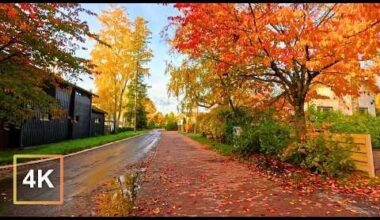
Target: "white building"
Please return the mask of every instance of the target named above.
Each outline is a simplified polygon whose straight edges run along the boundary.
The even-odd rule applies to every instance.
[[[356,111],[366,112],[373,116],[376,116],[376,107],[375,100],[376,94],[373,92],[364,88],[361,89],[359,97],[352,97],[351,95],[347,95],[342,98],[338,98],[330,88],[321,86],[316,89],[317,94],[322,96],[326,96],[326,99],[313,99],[304,105],[306,111],[309,105],[313,104],[317,106],[317,108],[323,110],[321,111],[339,110],[346,114],[351,115]]]

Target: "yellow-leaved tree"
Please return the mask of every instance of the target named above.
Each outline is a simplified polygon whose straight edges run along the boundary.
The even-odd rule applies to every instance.
[[[133,22],[129,21],[124,9],[112,5],[110,9],[102,12],[98,17],[102,27],[99,33],[99,38],[108,45],[97,43],[91,53],[91,61],[95,66],[94,70],[98,73],[95,77],[96,93],[100,96],[93,101],[98,106],[108,112],[108,119],[114,122],[115,131],[116,133],[126,109],[128,101],[128,91],[129,85],[134,84],[139,74],[148,75],[149,69],[143,66],[152,56],[151,50],[147,47],[147,43],[150,33],[143,18],[139,17]]]
[[[149,76],[149,68],[145,66],[151,59],[153,55],[151,50],[148,46],[148,41],[150,37],[151,33],[147,26],[147,22],[141,17],[136,17],[134,23],[134,27],[133,32],[131,37],[132,41],[132,52],[131,54],[134,70],[133,80],[128,88],[129,90],[129,97],[128,102],[126,107],[127,115],[133,115],[132,119],[133,123],[134,131],[136,131],[140,120],[140,125],[146,124],[146,118],[141,113],[145,111],[144,108],[144,101],[146,86],[143,81],[144,76]],[[145,121],[143,124],[142,121]],[[137,113],[140,112],[140,114]]]

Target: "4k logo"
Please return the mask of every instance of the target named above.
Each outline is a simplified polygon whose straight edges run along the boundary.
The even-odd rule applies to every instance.
[[[37,176],[38,188],[42,188],[42,183],[45,181],[49,188],[54,188],[54,187],[49,178],[48,178],[50,174],[54,171],[53,169],[49,169],[47,172],[42,175],[42,172],[44,172],[40,169],[37,170],[38,175]],[[30,187],[30,188],[34,188],[34,186],[36,183],[35,179],[34,181],[34,176],[35,170],[31,169],[27,174],[24,179],[22,183],[22,184],[31,186]]]
[[[13,172],[13,204],[36,205],[59,205],[63,204],[63,177],[64,173],[63,164],[63,155],[14,155]],[[17,159],[25,158],[44,159],[44,162],[32,162],[20,165],[17,163]]]

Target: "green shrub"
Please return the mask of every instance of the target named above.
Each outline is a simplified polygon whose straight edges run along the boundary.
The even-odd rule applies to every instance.
[[[318,110],[316,106],[314,105],[310,105],[307,112],[308,120],[309,121],[313,124],[314,128],[319,129],[324,129],[330,125],[335,123],[336,122],[341,120],[345,116],[342,112],[338,111],[334,111],[326,112]]]
[[[291,139],[290,135],[291,127],[285,124],[279,122],[272,117],[274,116],[269,115],[262,120],[257,127],[256,133],[259,138],[260,148],[260,152],[267,154],[277,155],[281,154],[288,145]]]
[[[224,138],[223,139],[224,132],[223,134],[224,122],[224,115],[228,114],[229,113],[229,109],[223,106],[218,106],[207,113],[199,116],[198,130],[203,134],[203,136],[211,135],[214,139],[218,139],[222,142]]]
[[[243,131],[241,137],[237,138],[234,143],[236,147],[235,152],[243,156],[248,156],[253,153],[260,152],[265,154],[276,155],[280,155],[286,147],[287,147],[291,140],[290,134],[292,129],[291,126],[282,123],[275,119],[274,116],[275,112],[272,110],[270,110],[265,112],[257,113],[252,117],[255,119],[255,123],[246,124],[242,127]]]
[[[178,130],[178,127],[177,122],[168,122],[167,124],[166,122],[165,129],[165,130],[169,131],[173,131]]]
[[[254,115],[255,113],[250,109],[244,107],[240,107],[235,110],[235,112],[231,114],[225,115],[225,121],[223,129],[225,140],[225,142],[229,144],[233,144],[234,142],[233,128],[237,126],[246,128],[251,126],[254,119]]]
[[[333,124],[330,128],[331,132],[340,133],[366,133],[371,135],[372,146],[375,148],[380,148],[380,118],[378,117],[374,117],[368,114],[356,113],[355,112],[352,116],[344,117],[340,120]]]
[[[204,136],[211,135],[215,139],[222,143],[231,144],[233,143],[233,126],[240,126],[248,124],[252,121],[250,110],[247,108],[241,107],[237,109],[234,113],[229,106],[218,106],[207,113],[203,114],[198,117],[199,122],[198,125],[198,129]]]
[[[310,139],[305,143],[293,143],[287,150],[284,155],[284,159],[290,161],[294,163],[308,168],[313,171],[317,173],[328,175],[328,176],[339,177],[343,176],[354,169],[354,164],[350,157],[350,153],[348,150],[354,146],[351,144],[343,144],[333,141],[328,141],[320,135],[316,137]],[[345,143],[352,143],[352,139],[351,141],[348,137]],[[325,138],[329,139],[328,137]]]
[[[259,137],[257,132],[255,132],[254,128],[250,127],[246,126],[248,127],[243,128],[243,132],[242,132],[241,136],[235,138],[234,141],[234,148],[233,153],[238,155],[242,157],[248,157],[251,155],[260,151],[260,142]]]
[[[361,133],[370,134],[373,148],[380,148],[380,117],[376,117],[366,114],[356,112],[352,115],[346,115],[338,111],[326,112],[318,111],[315,106],[311,106],[308,110],[309,116],[309,120],[313,123],[314,127],[319,128],[324,128],[329,131],[333,133]]]

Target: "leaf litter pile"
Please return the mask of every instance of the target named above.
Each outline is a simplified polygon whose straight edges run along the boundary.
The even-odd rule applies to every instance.
[[[342,194],[353,197],[360,197],[368,200],[371,202],[380,202],[380,177],[372,178],[366,177],[363,173],[355,172],[345,177],[340,179],[324,176],[314,173],[307,169],[284,162],[276,158],[271,157],[267,157],[263,155],[255,155],[250,158],[250,162],[245,164],[257,175],[264,177],[280,185],[284,191],[295,192],[301,195],[312,193],[319,190],[328,191],[334,193]]]

